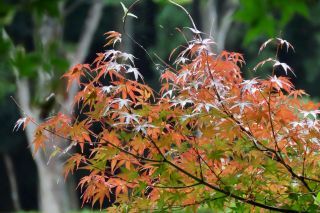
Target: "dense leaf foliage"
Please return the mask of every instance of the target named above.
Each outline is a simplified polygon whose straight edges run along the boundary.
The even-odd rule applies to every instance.
[[[240,69],[244,62],[243,55],[233,52],[212,53],[210,47],[216,43],[209,39],[202,39],[199,32],[195,29],[190,30],[195,33],[192,40],[174,50],[170,56],[175,59],[172,65],[166,64],[161,76],[161,91],[157,93],[144,83],[143,77],[134,65],[135,57],[128,53],[113,49],[98,54],[93,64],[75,65],[63,77],[67,79],[69,88],[74,81],[82,88],[74,98],[74,106],[78,106],[83,115],[75,119],[61,113],[51,117],[44,123],[38,124],[34,142],[36,150],[50,145],[56,149],[51,156],[69,155],[65,168],[65,176],[79,169],[88,170],[88,175],[84,176],[79,183],[84,203],[99,203],[101,207],[107,201],[115,201],[110,210],[136,212],[147,210],[168,210],[189,207],[196,209],[203,204],[215,209],[253,210],[259,208],[287,212],[316,211],[320,202],[317,198],[320,182],[319,167],[320,127],[318,117],[320,112],[318,103],[298,99],[306,93],[301,90],[295,90],[287,75],[294,72],[287,64],[278,61],[277,55],[279,51],[290,51],[293,47],[285,40],[278,38],[271,39],[261,46],[260,52],[270,44],[276,45],[277,51],[274,58],[269,58],[259,63],[255,70],[267,63],[272,65],[270,77],[263,79],[243,79]],[[116,32],[108,32],[107,44],[113,48],[121,41],[121,34]],[[57,137],[67,138],[69,145],[62,150],[54,141]],[[18,120],[16,127],[34,122],[32,118],[28,117]],[[79,146],[81,151],[77,153],[68,153],[73,146]],[[275,69],[283,71],[281,76],[275,74]]]

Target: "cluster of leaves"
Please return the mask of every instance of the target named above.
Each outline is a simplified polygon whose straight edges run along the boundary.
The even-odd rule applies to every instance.
[[[186,207],[195,209],[204,204],[215,209],[266,209],[285,212],[317,211],[319,202],[317,198],[320,182],[319,168],[320,128],[318,117],[320,104],[311,102],[302,102],[299,97],[306,94],[301,90],[295,90],[286,74],[293,71],[287,64],[279,62],[277,56],[265,60],[258,64],[255,70],[266,63],[273,63],[273,71],[267,79],[256,78],[247,80],[242,78],[240,69],[244,62],[243,56],[238,53],[224,51],[218,54],[212,52],[210,47],[216,43],[209,39],[202,39],[197,29],[192,29],[195,37],[184,46],[180,46],[172,52],[171,58],[175,57],[173,65],[166,64],[161,77],[162,86],[159,95],[146,85],[139,71],[134,65],[134,55],[113,49],[98,54],[93,64],[83,64],[74,66],[64,76],[68,81],[68,87],[75,80],[82,89],[74,98],[74,105],[78,106],[85,115],[74,119],[62,113],[57,114],[38,126],[35,136],[34,144],[36,149],[45,148],[47,141],[53,141],[57,137],[66,138],[70,144],[66,149],[59,149],[59,144],[54,144],[56,151],[51,155],[62,154],[69,154],[65,169],[66,175],[82,168],[89,172],[79,183],[84,203],[100,204],[112,200],[116,204],[109,208],[114,211],[126,211],[133,212],[159,210],[163,211]],[[276,44],[277,51],[286,51],[293,47],[285,40],[276,37],[263,44],[260,51],[270,44]],[[121,33],[109,32],[107,36],[107,44],[114,46],[121,41]],[[19,120],[16,127],[34,121],[30,116]],[[70,154],[69,150],[74,146],[80,146],[81,152]],[[275,69],[283,69],[283,76],[275,76]]]

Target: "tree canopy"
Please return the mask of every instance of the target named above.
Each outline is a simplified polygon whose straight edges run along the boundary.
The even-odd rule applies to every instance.
[[[272,44],[276,46],[277,50],[274,57],[263,60],[254,69],[271,64],[271,72],[267,78],[243,79],[240,71],[245,62],[241,53],[229,52],[213,53],[210,47],[216,44],[210,39],[201,37],[201,33],[195,27],[189,29],[193,34],[192,40],[174,50],[171,55],[172,65],[162,64],[161,89],[158,94],[143,82],[143,77],[134,65],[134,55],[113,48],[99,54],[92,64],[80,64],[73,67],[63,76],[68,82],[67,90],[74,80],[82,88],[74,98],[74,106],[78,106],[83,115],[73,118],[60,112],[39,125],[28,115],[18,121],[16,127],[33,123],[38,126],[34,136],[35,151],[41,148],[45,149],[47,143],[61,137],[69,141],[68,148],[61,149],[57,143],[53,144],[55,150],[51,155],[70,155],[65,168],[66,176],[78,169],[88,170],[88,174],[81,179],[78,186],[81,187],[83,203],[99,203],[101,208],[107,200],[115,203],[110,208],[114,210],[138,211],[145,210],[168,210],[190,207],[195,209],[203,203],[214,209],[251,209],[259,208],[285,212],[315,211],[319,208],[318,191],[320,177],[316,172],[319,168],[319,122],[318,117],[320,104],[309,101],[302,101],[299,97],[305,95],[304,90],[296,90],[287,75],[294,72],[288,65],[278,59],[279,51],[292,51],[293,47],[289,42],[280,38],[270,39],[261,46],[260,51]],[[107,33],[107,45],[116,46],[122,39],[120,33],[112,31]],[[81,151],[73,154],[68,151],[74,146],[79,146]],[[281,75],[274,73],[280,69]]]

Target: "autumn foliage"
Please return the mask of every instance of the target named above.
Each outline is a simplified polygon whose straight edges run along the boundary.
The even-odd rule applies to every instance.
[[[103,206],[111,201],[115,204],[108,208],[112,212],[126,211],[131,212],[172,210],[187,207],[195,210],[204,205],[212,209],[253,211],[266,209],[285,212],[317,211],[320,200],[317,196],[320,188],[319,155],[320,141],[319,104],[301,99],[305,92],[301,90],[296,90],[287,75],[294,72],[287,64],[278,61],[277,55],[279,51],[290,51],[293,47],[285,40],[278,38],[270,39],[261,47],[260,52],[269,45],[274,45],[277,49],[276,57],[266,59],[257,65],[256,70],[266,63],[271,64],[271,71],[266,79],[255,78],[246,80],[242,77],[240,69],[245,63],[242,54],[231,52],[214,53],[210,50],[215,44],[211,39],[202,39],[198,31],[194,30],[193,40],[174,50],[171,56],[172,65],[164,64],[161,76],[161,89],[159,93],[155,92],[143,82],[143,77],[134,65],[135,56],[115,49],[111,49],[99,54],[92,64],[78,65],[72,68],[63,76],[68,82],[67,89],[74,81],[82,88],[74,98],[74,107],[78,107],[82,115],[75,118],[59,113],[38,126],[34,139],[35,149],[45,148],[47,141],[54,141],[57,137],[66,139],[69,145],[55,144],[55,156],[64,155],[69,157],[64,167],[66,176],[80,169],[89,172],[80,181],[78,186],[81,190],[83,203],[99,204]],[[107,45],[113,47],[121,40],[121,34],[116,32],[108,32]],[[32,118],[26,117],[18,120],[17,127],[27,121],[31,126]],[[68,151],[74,146],[80,147],[78,154]],[[282,75],[275,75],[275,69],[282,70]]]

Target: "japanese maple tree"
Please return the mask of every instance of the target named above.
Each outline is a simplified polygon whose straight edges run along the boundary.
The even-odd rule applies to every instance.
[[[78,186],[81,190],[83,203],[97,203],[101,206],[111,200],[115,201],[109,210],[130,212],[171,210],[188,207],[196,210],[199,206],[206,205],[211,209],[248,210],[271,210],[283,212],[319,211],[320,196],[317,196],[320,188],[319,155],[320,141],[319,104],[311,101],[302,101],[300,97],[307,94],[302,90],[296,90],[288,77],[294,71],[286,64],[277,60],[278,51],[290,51],[294,48],[285,40],[278,38],[271,39],[262,45],[260,52],[268,45],[275,45],[277,50],[274,58],[269,58],[259,63],[254,71],[269,62],[272,66],[269,77],[263,78],[243,79],[240,69],[244,62],[243,56],[239,53],[224,51],[218,54],[211,51],[214,42],[210,39],[203,39],[200,32],[195,27],[191,29],[193,39],[173,51],[171,58],[175,58],[171,66],[164,62],[161,77],[161,90],[157,93],[144,83],[143,77],[134,64],[135,57],[130,54],[114,49],[121,41],[121,33],[111,31],[107,33],[107,45],[113,48],[99,54],[93,63],[76,65],[63,76],[68,82],[67,89],[74,80],[82,88],[74,98],[74,105],[80,109],[83,115],[73,118],[61,113],[51,117],[44,123],[38,124],[28,115],[17,122],[17,126],[33,123],[38,125],[34,141],[35,149],[54,147],[52,156],[65,155],[69,156],[65,166],[65,176],[79,169],[87,170],[88,174],[81,179]],[[59,148],[61,144],[54,143],[56,137],[65,138],[69,144],[66,148]],[[80,146],[79,153],[68,153],[73,146]],[[281,75],[275,75],[275,68],[283,71]]]

